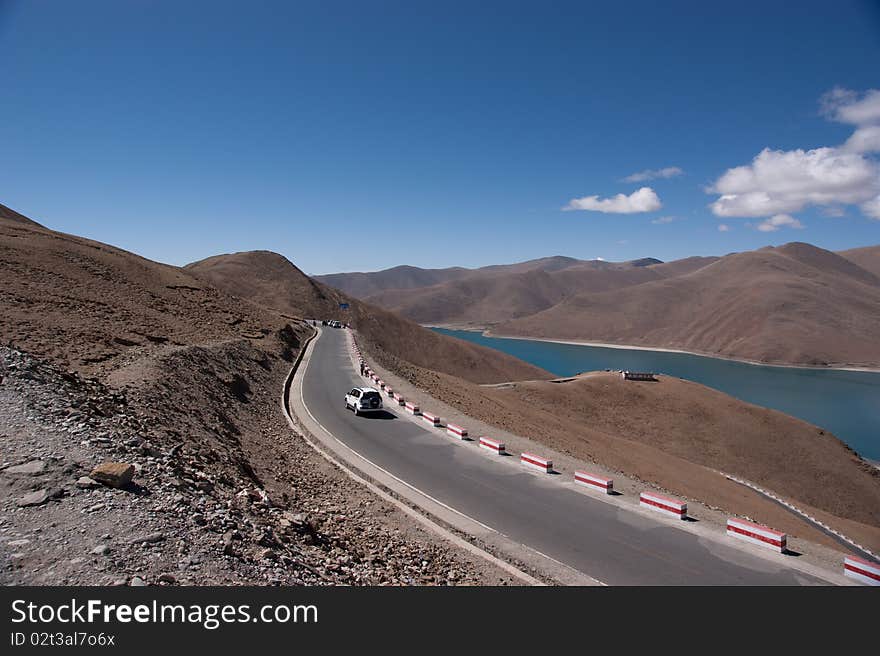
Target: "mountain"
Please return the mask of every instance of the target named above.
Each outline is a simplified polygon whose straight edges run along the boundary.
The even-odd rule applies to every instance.
[[[206,284],[182,269],[158,263],[105,244],[48,230],[28,220],[0,218],[0,261],[3,267],[3,284],[0,288],[0,334],[6,342],[90,375],[114,371],[139,358],[152,356],[168,349],[254,336],[254,341],[271,340],[288,323],[276,314],[249,303],[243,303]]]
[[[469,270],[459,267],[429,270],[407,265],[403,265],[381,271],[370,273],[354,272],[314,276],[314,279],[358,298],[363,298],[388,289],[409,289],[429,286],[457,279],[467,275]]]
[[[587,291],[570,296],[554,306],[535,315],[498,324],[496,334],[579,340],[675,348],[765,362],[817,365],[846,364],[873,366],[880,364],[880,277],[843,256],[804,243],[791,243],[784,246],[728,255],[688,273],[604,292]]]
[[[418,287],[409,284],[415,277],[411,276],[406,281],[386,276],[384,271],[373,274],[338,274],[331,279],[343,289],[382,289],[363,297],[367,301],[423,324],[484,326],[537,313],[551,307],[573,293],[584,290],[603,291],[657,279],[666,275],[668,265],[652,257],[621,263],[612,263],[599,260],[587,261],[561,256],[555,256],[508,265],[494,265],[471,270],[455,269],[455,276],[450,279],[447,272],[454,270],[422,270],[421,279],[440,281]],[[682,263],[676,273],[705,264],[699,257]]]
[[[310,278],[282,256],[267,251],[255,251],[216,256],[187,265],[186,270],[204,281],[239,297],[282,312],[302,317],[333,318],[350,323],[363,338],[389,359],[404,361],[425,369],[447,373],[478,383],[489,383],[510,380],[545,379],[551,376],[545,371],[499,352],[435,333],[390,312],[363,302]],[[349,309],[341,310],[340,303],[349,305]]]
[[[488,329],[499,335],[600,342],[678,349],[779,364],[879,366],[880,341],[876,327],[880,324],[880,245],[836,253],[795,241],[786,245],[715,257],[691,257],[669,262],[649,258],[619,263],[555,257],[470,270],[455,269],[455,279],[443,279],[447,270],[425,270],[407,280],[438,280],[429,285],[398,287],[402,280],[378,274],[358,274],[365,290],[383,288],[363,299],[422,324]],[[348,274],[338,274],[333,280],[345,285]]]
[[[20,223],[32,226],[41,227],[38,223],[27,217],[4,205],[0,204],[0,219],[11,222]]]
[[[409,560],[384,558],[352,570],[326,567],[339,556],[353,562],[383,544],[397,553],[430,553],[427,575],[439,583],[449,582],[448,572],[457,572],[456,581],[498,581],[475,572],[465,556],[414,525],[410,518],[328,464],[286,422],[278,401],[290,367],[312,329],[294,317],[219,289],[191,270],[160,264],[115,247],[40,227],[20,214],[0,215],[0,435],[2,500],[0,518],[8,535],[41,535],[40,542],[19,549],[14,566],[1,568],[0,584],[108,585],[137,575],[152,584],[173,577],[179,585],[266,585],[268,575],[286,585],[321,584],[412,583]],[[368,331],[388,330],[392,349],[398,332],[402,349],[448,356],[453,371],[471,364],[483,370],[477,377],[546,376],[539,370],[486,349],[463,348],[458,340],[442,339],[405,321],[397,324],[359,304],[358,322]],[[316,313],[338,310],[339,293],[314,284],[279,255],[256,254],[260,266],[243,267],[266,275],[250,282],[258,297],[275,298],[277,305],[306,307]],[[133,484],[123,489],[83,490],[75,483],[103,461],[130,463],[136,468]],[[113,558],[71,559],[68,553],[88,553],[97,544],[110,546]],[[370,510],[329,520],[326,514],[348,504]],[[148,560],[132,534],[161,536],[151,544]],[[42,505],[22,508],[18,502],[37,492],[45,493]],[[265,569],[267,543],[281,568]],[[38,466],[32,476],[15,472],[18,464]],[[305,518],[293,525],[288,518],[298,513]],[[283,284],[271,286],[272,276],[282,276]]]
[[[851,261],[859,266],[863,269],[872,273],[876,276],[880,277],[880,245],[878,245],[837,252],[839,255]]]
[[[519,274],[537,270],[550,272],[557,271],[582,262],[574,258],[559,256],[553,256],[507,265],[492,265],[476,269],[457,267],[441,269],[424,269],[408,265],[400,266],[376,272],[365,273],[361,272],[343,273],[314,276],[316,280],[340,290],[352,296],[363,299],[390,290],[403,290],[429,287],[466,278],[510,274]]]

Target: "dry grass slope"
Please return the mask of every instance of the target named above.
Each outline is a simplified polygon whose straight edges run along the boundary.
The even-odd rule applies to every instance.
[[[877,327],[880,323],[880,278],[842,256],[805,244],[791,244],[777,248],[770,248],[727,256],[687,274],[627,287],[610,292],[584,292],[567,298],[555,306],[532,316],[499,324],[495,330],[498,334],[667,347],[773,363],[880,366],[880,341]]]
[[[428,369],[439,371],[478,383],[490,383],[508,380],[545,379],[551,376],[545,371],[499,352],[434,333],[394,314],[348,296],[339,291],[311,279],[280,255],[263,251],[216,256],[188,265],[186,270],[205,281],[240,297],[285,313],[302,317],[335,318],[351,323],[375,351],[390,361],[400,359]],[[349,310],[340,311],[339,303],[349,303]]]

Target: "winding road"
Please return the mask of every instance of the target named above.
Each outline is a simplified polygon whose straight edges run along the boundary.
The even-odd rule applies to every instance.
[[[481,524],[597,580],[610,585],[814,585],[828,582],[788,566],[785,561],[795,556],[760,556],[740,547],[706,538],[676,526],[668,519],[649,517],[597,499],[558,483],[558,477],[532,474],[497,462],[498,457],[481,451],[475,443],[457,444],[440,430],[425,428],[401,416],[401,411],[391,406],[381,417],[358,416],[344,408],[343,397],[350,388],[365,385],[354,370],[347,349],[346,330],[325,329],[315,342],[302,374],[302,401],[310,415],[343,444],[402,481]]]

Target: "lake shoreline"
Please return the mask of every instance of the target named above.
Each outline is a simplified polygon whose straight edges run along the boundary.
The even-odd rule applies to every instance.
[[[716,359],[758,366],[827,371],[846,371],[876,373],[880,373],[880,367],[817,365],[773,363],[757,361],[711,353],[662,347],[655,347],[596,342],[581,340],[567,340],[511,335],[502,335],[494,333],[488,328],[468,327],[449,325],[435,325],[423,324],[425,328],[439,328],[449,330],[458,330],[479,333],[483,336],[492,338],[541,342],[569,345],[584,346],[625,350],[648,351],[664,353],[676,353]]]

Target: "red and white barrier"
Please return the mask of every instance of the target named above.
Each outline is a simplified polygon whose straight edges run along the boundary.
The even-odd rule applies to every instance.
[[[410,402],[406,402],[405,407],[406,411],[413,415],[417,416],[421,414],[420,408],[417,404]]]
[[[603,492],[610,495],[613,491],[613,480],[604,478],[596,475],[581,471],[576,471],[574,475],[575,483],[582,485],[591,489]]]
[[[873,586],[880,586],[880,565],[852,556],[846,556],[844,562],[844,572],[845,576]]]
[[[529,453],[521,453],[521,464],[550,474],[553,470],[553,465],[552,461]]]
[[[393,394],[393,398],[397,401],[400,406],[404,406],[405,404],[405,398],[401,395],[397,393]]]
[[[427,412],[422,412],[422,420],[434,427],[438,427],[440,424],[440,416]]]
[[[486,449],[498,455],[503,455],[505,452],[505,444],[502,442],[485,436],[479,438],[479,444],[480,448]]]
[[[388,397],[393,397],[394,395],[393,389],[389,386],[385,386],[385,391]]]
[[[676,499],[659,495],[654,493],[642,492],[640,495],[640,506],[642,506],[682,520],[687,517],[687,504]]]
[[[451,435],[463,441],[468,435],[467,429],[461,427],[451,423],[447,423],[446,430],[447,434]]]
[[[377,382],[380,388],[384,390],[385,386],[386,386],[385,382],[380,379],[376,381]]]
[[[774,530],[762,525],[739,519],[729,518],[727,522],[727,535],[733,537],[761,546],[768,547],[783,554],[786,549],[786,534]]]

